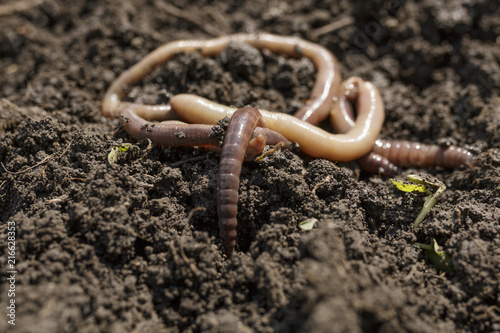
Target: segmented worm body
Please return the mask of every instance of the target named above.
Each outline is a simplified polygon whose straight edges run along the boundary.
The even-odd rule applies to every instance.
[[[144,120],[165,120],[178,119],[177,114],[169,105],[144,105],[122,101],[128,89],[156,67],[181,52],[198,52],[207,56],[219,54],[231,42],[245,42],[259,49],[266,48],[274,52],[280,52],[295,57],[308,57],[313,61],[318,73],[308,103],[298,111],[301,119],[316,124],[328,116],[334,92],[340,81],[340,75],[335,57],[325,47],[305,41],[299,38],[278,36],[269,34],[236,34],[205,41],[180,41],[167,44],[158,48],[116,79],[106,93],[103,102],[103,115],[111,118],[121,113],[124,123],[124,128],[131,135],[137,138],[149,138],[156,141],[160,144],[174,146],[196,145],[217,149],[215,145],[217,138],[212,137],[211,126],[201,125],[189,125],[179,122],[170,121],[150,124]],[[226,253],[230,256],[233,250],[236,231],[236,210],[238,181],[242,163],[246,153],[247,158],[255,155],[262,150],[266,142],[270,144],[285,143],[285,147],[290,147],[290,142],[279,133],[259,127],[255,124],[264,124],[258,111],[239,111],[231,119],[230,126],[222,151],[219,180],[218,210],[221,235]]]
[[[372,151],[358,160],[362,170],[371,173],[378,173],[384,175],[392,175],[400,172],[399,167],[405,168],[410,167],[432,167],[439,166],[447,168],[454,168],[464,164],[470,163],[475,157],[471,152],[463,148],[452,146],[443,147],[436,145],[428,145],[420,143],[401,140],[387,140],[377,139]],[[358,77],[351,77],[341,84],[337,95],[334,99],[334,102],[330,116],[331,125],[337,131],[341,133],[347,132],[355,126],[354,117],[354,113],[352,109],[351,103],[356,104],[356,109],[360,110],[363,106],[360,101],[365,93],[362,87],[365,82]]]
[[[200,124],[189,124],[179,121],[167,121],[151,123],[140,117],[136,114],[131,106],[125,106],[122,110],[121,115],[124,129],[132,136],[138,139],[150,139],[160,145],[176,147],[185,146],[194,146],[203,147],[220,153],[220,145],[219,138],[214,133],[214,125]],[[262,151],[258,138],[262,138],[270,145],[275,145],[279,143],[283,143],[285,148],[291,148],[291,142],[279,133],[263,127],[257,127],[250,133],[251,143],[247,148],[246,155],[249,160]]]
[[[130,106],[127,106],[122,109],[121,115],[123,122],[123,127],[128,134],[138,139],[150,139],[161,145],[177,147],[182,146],[217,146],[219,143],[219,139],[211,134],[213,126],[204,124],[188,124],[178,121],[168,121],[157,123],[151,123],[140,117],[134,112]]]
[[[373,151],[363,156],[357,160],[359,166],[362,171],[371,174],[376,174],[384,176],[393,176],[398,174],[402,172],[400,168],[385,157]]]
[[[412,166],[425,167],[439,165],[450,168],[473,161],[474,156],[467,150],[453,146],[444,148],[437,146],[404,141],[376,140],[384,120],[384,106],[378,90],[370,83],[354,77],[343,82],[336,96],[336,92],[341,80],[337,60],[325,47],[297,38],[261,33],[257,34],[236,34],[208,40],[186,40],[169,43],[159,47],[117,78],[105,94],[102,109],[104,117],[122,116],[124,130],[132,136],[139,138],[149,138],[161,145],[176,146],[199,146],[221,152],[217,195],[220,236],[226,255],[231,256],[235,246],[238,190],[242,163],[260,153],[266,143],[273,145],[283,142],[288,149],[291,145],[290,141],[298,143],[301,150],[313,157],[319,157],[337,161],[348,161],[359,159],[362,169],[369,172],[387,174],[400,172],[396,165],[403,167]],[[317,76],[309,100],[294,116],[246,107],[239,109],[224,106],[194,95],[182,94],[172,97],[169,105],[145,105],[121,101],[129,89],[157,66],[183,52],[198,52],[206,56],[214,56],[223,51],[230,42],[243,42],[259,49],[265,48],[278,53],[283,53],[293,57],[306,57],[312,60],[317,70]],[[213,135],[213,126],[224,117],[231,118],[222,148],[219,144],[219,137]],[[329,115],[333,128],[340,134],[331,134],[315,126]],[[357,116],[353,113],[351,103],[356,104]],[[176,120],[182,119],[194,124],[187,124]]]
[[[280,133],[290,141],[298,143],[301,150],[311,156],[324,158],[336,161],[350,161],[361,157],[370,151],[381,129],[384,118],[384,107],[377,90],[369,82],[363,86],[363,94],[359,101],[359,114],[355,122],[355,126],[345,134],[332,134],[318,127],[287,114],[259,110],[268,128]],[[236,109],[219,104],[198,96],[189,94],[180,94],[173,97],[170,102],[172,107],[180,118],[192,123],[214,124],[223,117],[230,117]]]
[[[378,139],[374,146],[373,151],[385,157],[390,161],[403,168],[415,166],[425,168],[439,166],[446,168],[454,168],[471,162],[475,159],[475,155],[463,148],[455,146],[450,146],[442,147],[438,145],[430,145],[402,140],[382,140]]]
[[[219,170],[217,199],[218,201],[218,214],[220,235],[225,252],[229,258],[232,254],[235,244],[237,221],[237,206],[239,183],[243,160],[244,160],[246,148],[250,144],[252,133],[257,126],[265,127],[264,121],[258,110],[251,107],[245,107],[236,110],[231,118],[222,148]],[[260,141],[262,149],[265,144],[265,139],[260,136],[251,140]]]
[[[198,52],[205,56],[214,56],[225,50],[230,42],[241,42],[246,43],[258,49],[268,49],[273,52],[283,53],[296,58],[306,57],[312,60],[317,70],[317,77],[311,93],[309,102],[299,110],[300,118],[311,123],[316,124],[328,116],[335,91],[341,80],[337,60],[329,50],[317,44],[295,37],[282,36],[264,33],[252,34],[239,33],[208,40],[185,40],[168,43],[154,50],[133,66],[121,74],[112,84],[104,96],[102,108],[104,117],[113,117],[119,114],[125,106],[129,106],[140,116],[146,119],[167,120],[176,118],[168,106],[162,105],[145,105],[121,102],[128,89],[159,65],[165,62],[174,56],[186,52]]]
[[[158,123],[149,123],[134,112],[132,107],[128,105],[123,108],[121,115],[124,129],[132,136],[138,138],[148,138],[155,141],[160,145],[177,146],[201,146],[221,153],[218,181],[217,206],[220,235],[225,253],[230,257],[235,247],[237,220],[237,206],[239,182],[243,160],[251,159],[262,152],[266,144],[275,145],[281,142],[288,150],[292,143],[280,134],[267,128],[258,110],[250,107],[246,107],[236,110],[230,120],[222,148],[219,147],[219,138],[213,135],[213,126],[201,124],[188,124],[178,121],[166,121]]]

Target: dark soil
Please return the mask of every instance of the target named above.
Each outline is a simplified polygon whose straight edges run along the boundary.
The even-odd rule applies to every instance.
[[[0,5],[0,230],[0,299],[1,307],[0,332],[288,332],[292,331],[325,332],[500,332],[500,106],[500,13],[497,0],[419,1],[170,1],[27,1],[1,0]],[[99,103],[114,78],[160,44],[183,38],[197,39],[244,31],[260,31],[304,37],[331,49],[340,61],[344,78],[355,74],[374,82],[381,92],[388,112],[381,137],[435,143],[448,142],[467,147],[479,155],[473,164],[455,169],[406,170],[399,180],[412,173],[427,173],[443,181],[448,189],[415,233],[411,226],[426,197],[417,194],[400,192],[384,177],[361,174],[356,163],[337,163],[281,151],[259,162],[244,163],[240,186],[237,252],[230,261],[223,254],[218,234],[215,193],[219,156],[213,153],[189,148],[172,149],[135,141],[120,129],[119,121],[102,118]],[[309,60],[299,60],[233,45],[217,58],[206,59],[198,55],[180,55],[149,76],[127,98],[146,103],[167,102],[171,94],[191,92],[228,105],[249,105],[293,114],[306,100],[316,74]],[[432,237],[452,259],[452,271],[442,273],[415,243],[430,243]],[[9,297],[7,222],[15,222],[15,297]],[[126,141],[135,145],[112,166],[107,162],[108,152]],[[312,217],[320,220],[312,231],[302,231],[297,224]],[[9,324],[6,307],[15,298],[15,327]],[[13,11],[13,3],[33,3],[28,9]],[[329,31],[320,29],[333,22],[344,23]],[[172,5],[182,9],[189,19],[172,11]]]

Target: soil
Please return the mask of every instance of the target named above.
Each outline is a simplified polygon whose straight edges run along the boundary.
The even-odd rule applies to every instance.
[[[148,0],[128,1],[4,0],[0,2],[0,200],[1,228],[0,249],[1,332],[354,332],[500,332],[500,106],[500,11],[496,0],[422,1],[245,1],[170,1]],[[201,149],[161,147],[146,141],[135,141],[122,130],[118,121],[101,117],[100,101],[114,78],[161,44],[185,38],[200,39],[249,30],[299,36],[332,49],[342,67],[343,77],[357,75],[374,82],[383,96],[387,114],[381,137],[435,143],[449,142],[469,149],[478,155],[473,164],[446,171],[439,168],[406,170],[398,179],[420,172],[442,180],[448,188],[416,232],[412,226],[426,195],[399,192],[387,178],[361,173],[356,163],[338,163],[286,151],[276,152],[259,163],[250,161],[243,166],[239,199],[237,252],[230,260],[224,256],[218,235],[215,193],[219,156]],[[216,58],[204,58],[197,54],[179,55],[150,75],[128,94],[128,99],[146,103],[165,103],[172,94],[192,92],[227,105],[248,105],[293,114],[307,98],[315,77],[314,67],[309,60],[294,59],[233,44]],[[451,260],[448,270],[438,265],[416,243],[430,244],[433,238]],[[15,266],[9,268],[8,227],[15,225]],[[123,143],[133,143],[132,148],[120,155],[114,165],[108,164],[108,154]],[[301,230],[298,223],[313,218],[319,220],[312,231]],[[10,324],[6,306],[15,299],[15,326]],[[15,284],[7,280],[14,267]]]

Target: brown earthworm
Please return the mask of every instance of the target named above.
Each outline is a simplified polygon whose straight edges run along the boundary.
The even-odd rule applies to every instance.
[[[167,121],[151,123],[140,117],[136,113],[130,105],[123,107],[121,114],[125,131],[133,137],[140,139],[150,139],[160,145],[176,147],[185,146],[195,146],[208,148],[215,151],[220,151],[219,146],[219,138],[213,135],[213,125],[201,124],[188,124],[178,121]],[[246,159],[250,159],[261,152],[263,149],[256,138],[264,138],[265,142],[270,145],[275,145],[282,142],[287,149],[291,148],[291,143],[281,134],[264,127],[256,127],[250,135],[251,143],[248,147],[246,154]]]
[[[402,140],[377,140],[374,146],[373,151],[385,157],[390,161],[401,167],[431,167],[440,166],[446,168],[454,168],[472,162],[476,156],[466,149],[452,145],[443,147],[436,145],[430,145]]]
[[[158,123],[151,123],[138,116],[129,104],[122,109],[121,115],[124,129],[132,136],[138,138],[149,138],[161,145],[176,146],[201,146],[221,152],[219,168],[217,199],[218,203],[217,207],[219,222],[220,237],[226,254],[231,257],[235,244],[237,220],[237,207],[239,180],[243,161],[250,159],[262,152],[266,144],[275,145],[281,142],[288,150],[292,144],[280,134],[267,128],[258,110],[250,107],[241,108],[234,112],[229,123],[222,148],[219,148],[219,138],[213,135],[213,126],[202,124],[188,124],[178,121],[165,121]]]
[[[366,82],[360,86],[363,91],[359,99],[359,113],[354,126],[347,134],[331,134],[309,123],[287,114],[259,110],[268,128],[280,133],[290,141],[298,143],[301,150],[312,157],[321,158],[337,161],[349,161],[359,158],[370,151],[381,129],[384,118],[384,109],[382,100],[377,90],[371,83]],[[215,124],[218,119],[231,116],[236,109],[219,104],[198,96],[189,94],[180,94],[173,97],[170,102],[172,107],[181,119],[194,123]]]
[[[126,132],[133,137],[140,139],[148,138],[162,145],[177,147],[182,146],[217,146],[219,143],[219,138],[211,135],[213,126],[204,124],[188,124],[177,121],[166,121],[158,123],[151,123],[138,116],[133,110],[132,106],[127,106],[122,109],[121,115],[123,122],[123,126]]]
[[[373,151],[363,156],[357,160],[359,166],[362,171],[371,174],[377,174],[383,176],[393,176],[398,174],[402,172],[400,168],[385,157]]]
[[[378,90],[369,82],[353,77],[343,83],[336,98],[333,98],[340,81],[340,75],[336,59],[325,47],[298,38],[261,33],[257,34],[236,34],[203,41],[197,40],[186,40],[168,43],[156,49],[118,77],[105,94],[103,102],[103,115],[107,117],[122,116],[124,129],[135,138],[149,138],[161,145],[178,146],[201,146],[221,152],[218,182],[217,205],[220,235],[225,252],[230,257],[234,249],[236,236],[238,188],[243,160],[251,158],[262,151],[266,143],[273,145],[283,141],[290,148],[290,141],[297,142],[302,150],[311,156],[340,161],[348,161],[360,158],[361,168],[385,174],[400,171],[393,163],[403,166],[429,166],[437,164],[450,167],[469,162],[473,157],[468,151],[453,146],[444,148],[403,141],[375,141],[381,129],[384,118],[384,106]],[[159,65],[182,52],[198,52],[206,56],[217,55],[225,49],[230,42],[243,42],[259,49],[265,49],[295,57],[306,57],[312,60],[317,70],[317,75],[308,103],[296,112],[295,116],[245,107],[238,110],[215,103],[194,95],[183,94],[172,97],[169,105],[144,105],[122,101],[130,87]],[[232,117],[221,149],[219,145],[219,138],[213,135],[213,125],[223,117]],[[330,114],[333,127],[341,134],[331,134],[315,126]],[[355,122],[350,102],[356,103],[357,115]],[[180,118],[195,124],[188,124],[172,120]],[[144,119],[163,122],[150,123]]]
[[[226,256],[231,257],[235,245],[237,221],[237,206],[239,183],[243,160],[245,156],[245,151],[252,141],[256,140],[259,141],[263,148],[265,144],[265,139],[262,135],[250,140],[252,133],[257,126],[266,127],[259,110],[246,106],[235,111],[231,118],[222,148],[219,168],[217,201],[220,235]]]
[[[428,167],[441,166],[447,168],[452,168],[469,163],[475,158],[473,154],[466,149],[454,146],[443,147],[436,145],[428,145],[416,142],[412,142],[401,140],[387,140],[377,139],[372,151],[361,159],[359,161],[361,167],[364,171],[372,173],[379,173],[385,175],[389,175],[400,172],[398,167]],[[341,84],[332,109],[330,116],[332,127],[338,132],[343,133],[350,130],[354,125],[354,116],[351,104],[356,102],[358,111],[360,107],[359,99],[363,93],[362,85],[364,81],[358,77],[351,77]]]
[[[349,131],[354,125],[354,114],[351,105],[357,102],[357,99],[360,93],[358,86],[364,82],[360,77],[351,77],[341,83],[335,96],[332,109],[330,113],[330,122],[335,131],[342,133]],[[357,160],[358,163],[362,171],[372,174],[378,174],[388,176],[400,173],[401,169],[385,157],[372,151]]]
[[[268,49],[274,52],[286,54],[293,57],[307,57],[313,62],[317,70],[317,77],[311,93],[309,102],[302,108],[298,112],[300,118],[311,123],[316,124],[328,116],[331,106],[333,95],[340,81],[340,77],[337,60],[329,50],[317,44],[295,37],[282,36],[264,33],[250,34],[239,33],[208,40],[182,40],[168,43],[154,50],[133,66],[121,74],[112,84],[106,93],[103,100],[102,111],[105,117],[116,117],[126,105],[131,106],[136,113],[144,118],[170,119],[171,113],[166,107],[158,106],[148,106],[122,102],[128,89],[159,65],[165,62],[174,56],[184,52],[198,52],[205,56],[215,56],[224,50],[230,42],[243,42],[259,49]],[[157,111],[161,115],[154,115]]]

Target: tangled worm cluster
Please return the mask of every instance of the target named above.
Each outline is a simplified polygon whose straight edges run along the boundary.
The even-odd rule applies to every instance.
[[[364,156],[358,160],[361,169],[369,173],[377,173],[388,176],[396,174],[400,172],[400,167],[404,168],[411,167],[432,167],[439,166],[447,168],[454,168],[464,164],[470,163],[475,157],[471,152],[461,147],[451,146],[441,147],[437,145],[430,145],[402,140],[385,140],[377,139],[370,153]],[[343,82],[338,89],[330,115],[330,122],[335,131],[342,133],[347,132],[355,127],[354,114],[352,107],[355,102],[358,110],[368,106],[362,106],[363,96],[369,96],[365,89],[363,80],[357,77],[351,77]],[[371,105],[375,105],[376,101],[371,101]]]
[[[379,92],[371,83],[355,77],[342,82],[336,58],[328,49],[300,38],[260,33],[256,34],[235,34],[208,40],[185,40],[168,43],[153,51],[132,67],[121,74],[112,84],[104,96],[102,110],[104,117],[122,116],[124,129],[134,138],[148,138],[166,146],[198,146],[221,152],[218,185],[218,211],[220,235],[225,252],[229,258],[235,248],[238,188],[242,164],[244,160],[255,156],[261,152],[266,144],[273,145],[280,143],[289,148],[292,142],[297,143],[303,152],[313,157],[339,161],[358,160],[362,169],[371,173],[390,174],[399,172],[399,167],[416,166],[420,167],[439,166],[450,168],[471,162],[475,156],[460,147],[442,147],[404,141],[377,140],[384,121],[384,106]],[[246,43],[258,49],[264,49],[298,58],[307,57],[315,64],[317,75],[309,100],[294,116],[246,107],[239,109],[228,107],[194,95],[184,94],[173,96],[168,105],[144,105],[122,101],[128,90],[148,73],[171,58],[184,52],[197,52],[205,56],[214,56],[225,50],[230,42]],[[218,145],[220,140],[212,135],[212,126],[225,117],[231,118],[222,148]],[[337,134],[330,133],[315,126],[328,117]],[[191,124],[173,120],[180,118]],[[355,116],[351,105],[355,105],[356,112]]]

